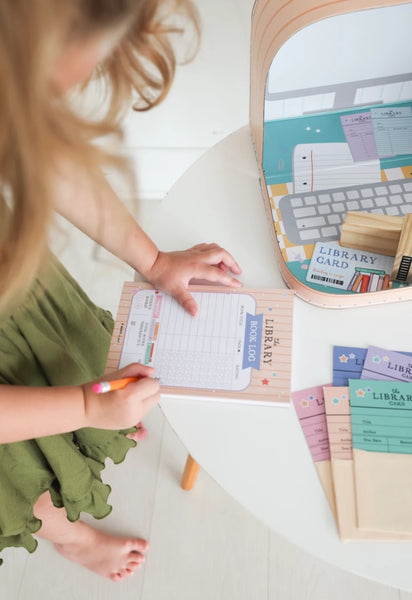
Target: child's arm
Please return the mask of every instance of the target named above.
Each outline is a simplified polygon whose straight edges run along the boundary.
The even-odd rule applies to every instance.
[[[160,251],[154,243],[139,226],[135,220],[105,180],[102,185],[98,195],[88,180],[67,176],[65,180],[59,180],[56,197],[56,209],[66,218],[90,237],[124,261],[141,274],[156,287],[173,295],[192,315],[197,311],[196,303],[186,288],[191,279],[202,279],[236,288],[240,283],[227,272],[240,274],[241,270],[231,255],[225,250],[215,244],[201,244],[185,251],[164,253]]]
[[[126,377],[142,376],[139,381],[127,385],[124,389],[104,394],[95,394],[92,390],[92,383],[81,386],[43,387],[32,387],[5,385],[0,385],[0,443],[7,443],[73,431],[85,427],[94,427],[106,429],[125,429],[136,425],[152,408],[159,399],[159,383],[150,377],[153,373],[153,369],[137,364],[132,364],[117,373],[110,375],[112,379]]]

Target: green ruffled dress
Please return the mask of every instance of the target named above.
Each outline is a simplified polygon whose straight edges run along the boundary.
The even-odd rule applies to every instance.
[[[37,279],[22,304],[0,322],[0,384],[39,386],[79,385],[99,377],[103,374],[114,321],[110,313],[95,306],[75,281],[55,258],[51,258],[48,266]],[[33,514],[33,505],[42,493],[49,489],[54,505],[66,510],[69,521],[76,521],[83,510],[99,519],[108,515],[111,509],[107,501],[111,489],[101,481],[101,472],[108,456],[117,464],[124,459],[129,448],[136,445],[134,441],[127,438],[126,433],[136,430],[118,431],[85,428],[74,432],[7,444],[0,444],[0,550],[10,546],[22,546],[32,553],[38,544],[32,535],[42,524]]]

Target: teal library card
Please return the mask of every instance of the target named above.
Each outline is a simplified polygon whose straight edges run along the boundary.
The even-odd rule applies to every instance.
[[[352,431],[354,448],[370,451],[406,454],[412,454],[412,383],[374,380],[355,380],[349,379],[349,385]]]

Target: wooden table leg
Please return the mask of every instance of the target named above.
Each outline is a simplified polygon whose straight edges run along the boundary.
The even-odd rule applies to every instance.
[[[188,454],[188,455],[184,471],[182,477],[181,482],[181,486],[184,490],[189,491],[193,488],[200,468],[199,464]]]

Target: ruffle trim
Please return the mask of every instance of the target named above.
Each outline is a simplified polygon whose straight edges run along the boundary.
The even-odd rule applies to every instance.
[[[112,432],[114,436],[105,443],[93,444],[89,445],[85,442],[78,442],[78,449],[84,456],[90,468],[90,481],[88,490],[78,498],[71,498],[61,490],[57,480],[52,483],[49,490],[54,506],[65,509],[69,522],[76,522],[80,517],[81,512],[87,513],[99,520],[109,515],[113,507],[107,503],[111,490],[110,485],[104,483],[101,478],[101,472],[104,468],[106,458],[110,458],[116,465],[124,461],[129,449],[137,445],[135,441],[126,437],[127,434],[136,431],[136,426],[127,430]],[[39,496],[47,490],[40,490],[38,496],[31,501],[31,514],[27,514],[24,520],[25,524],[19,533],[11,535],[0,535],[0,552],[8,547],[24,547],[30,554],[36,550],[38,543],[33,536],[41,527],[42,523],[33,513],[33,507]],[[87,433],[84,429],[76,433],[84,433],[78,437],[87,438]],[[4,561],[0,557],[0,566]]]

